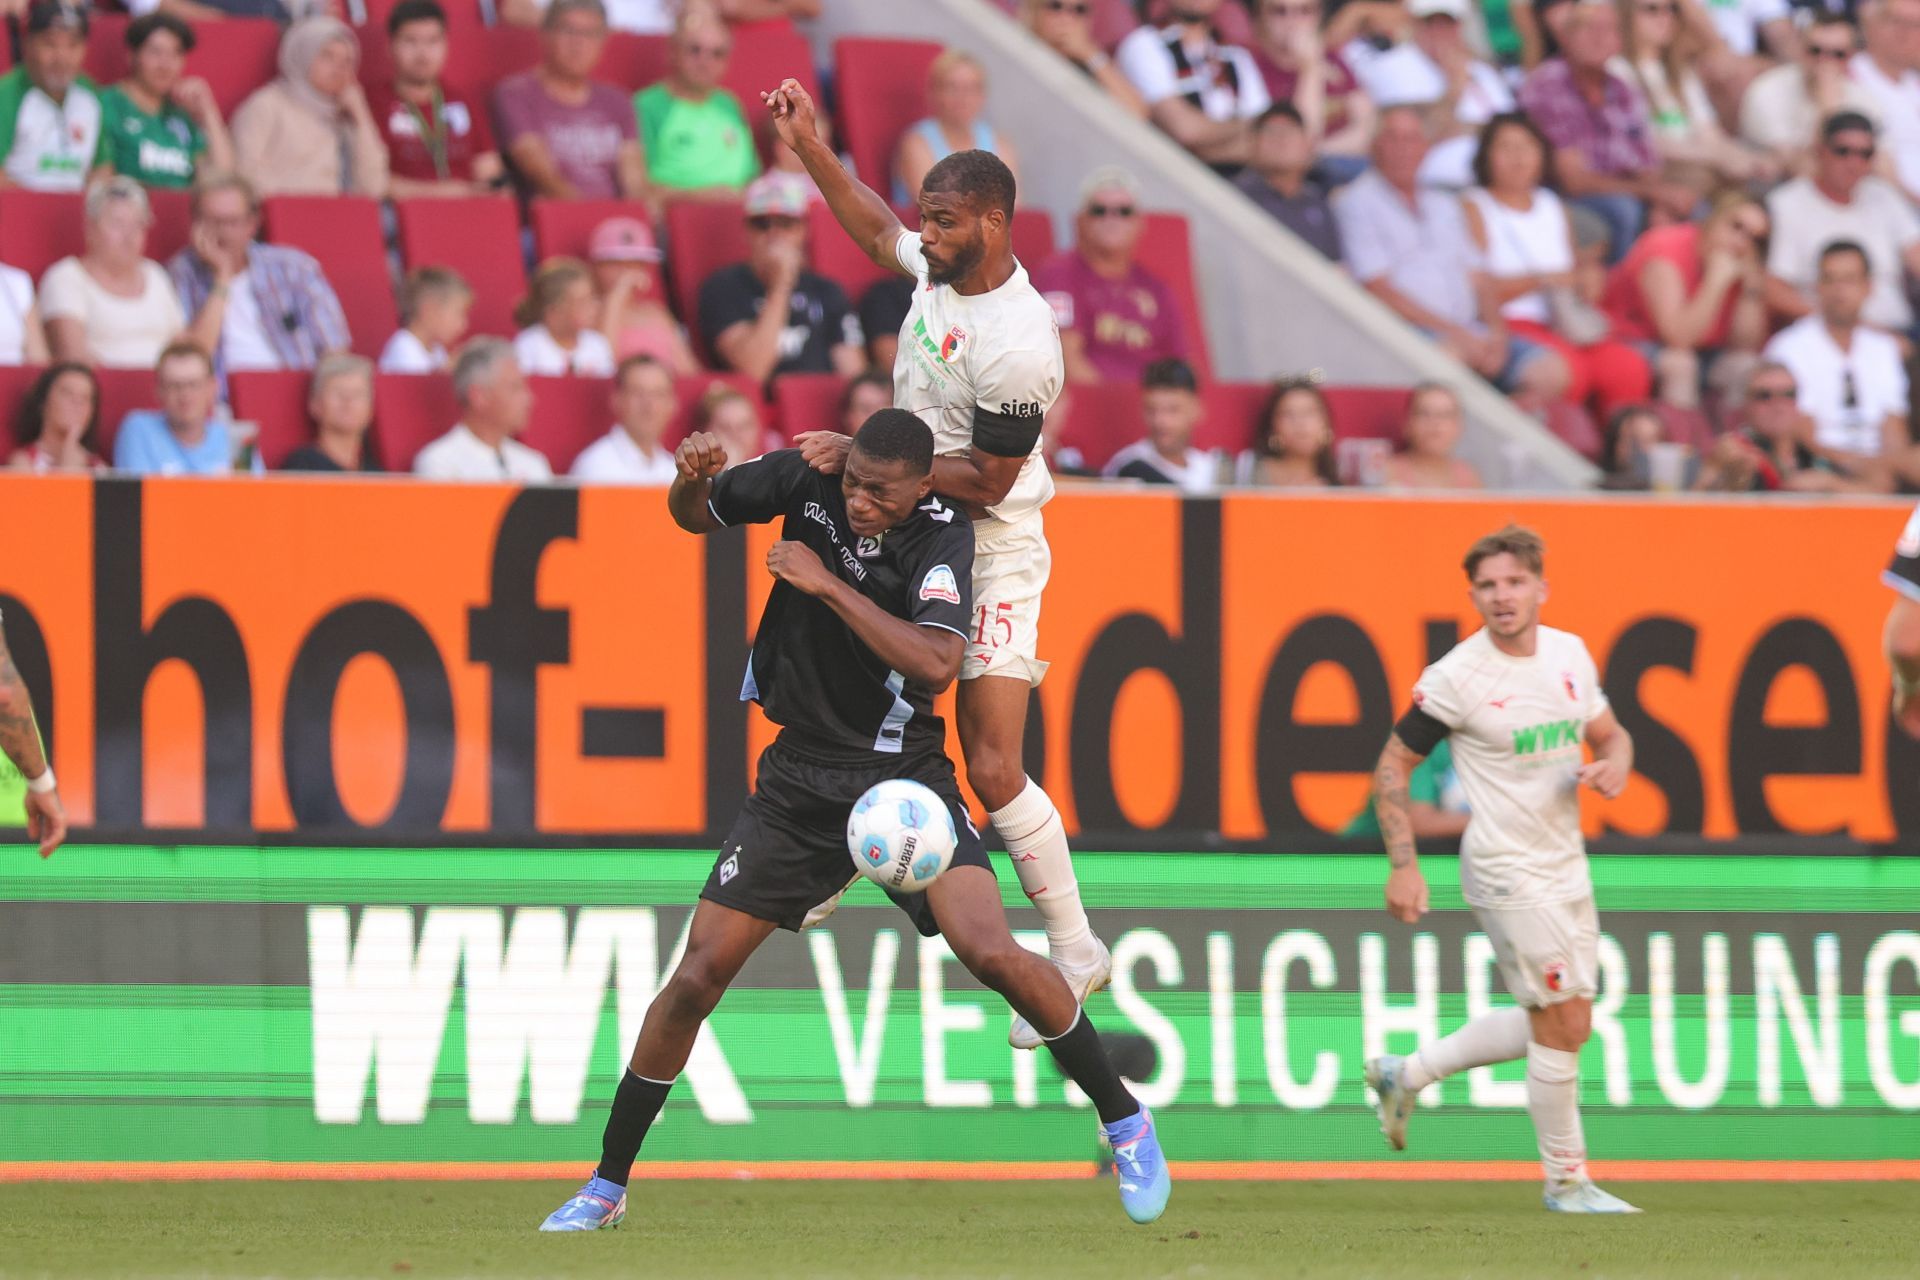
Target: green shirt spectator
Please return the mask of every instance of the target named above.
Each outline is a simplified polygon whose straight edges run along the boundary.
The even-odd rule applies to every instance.
[[[670,70],[666,79],[634,95],[635,109],[651,182],[672,192],[738,193],[761,172],[752,131],[737,96],[720,85],[731,53],[732,35],[707,9],[691,8],[676,27],[670,43]]]
[[[26,19],[19,66],[0,78],[0,162],[11,184],[36,191],[77,192],[84,188],[100,150],[101,105],[95,85],[81,73],[89,27],[86,10],[62,0],[34,0]]]
[[[176,15],[155,11],[132,21],[124,36],[129,54],[129,71],[126,79],[101,91],[102,130],[100,162],[148,187],[186,189],[201,169],[230,169],[233,163],[232,144],[209,85],[201,78],[185,76],[185,59],[196,43],[192,27]]]
[[[146,113],[115,85],[102,91],[103,123],[103,161],[118,173],[130,176],[146,186],[183,189],[191,185],[199,157],[206,151],[206,138],[189,116],[170,101],[163,103],[158,113]]]
[[[1465,829],[1467,814],[1463,809],[1448,806],[1449,792],[1458,788],[1451,757],[1450,744],[1443,739],[1409,776],[1409,796],[1416,837],[1458,836]],[[1365,807],[1341,832],[1342,836],[1359,837],[1379,836],[1380,828],[1373,798],[1370,794]]]

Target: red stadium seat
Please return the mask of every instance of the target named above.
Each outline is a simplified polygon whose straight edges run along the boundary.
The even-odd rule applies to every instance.
[[[410,471],[418,451],[449,430],[460,417],[450,377],[442,374],[422,375],[381,374],[376,376],[375,417],[372,432],[374,453],[384,469],[394,472]]]
[[[511,311],[527,290],[522,260],[516,207],[511,198],[503,197],[404,200],[396,202],[402,258],[408,271],[431,264],[456,269],[475,291],[470,331],[482,334],[512,335],[516,330]]]
[[[606,219],[623,216],[651,223],[649,211],[644,203],[615,200],[561,200],[537,198],[531,202],[530,221],[534,236],[536,261],[558,255],[586,258],[592,233]]]
[[[606,432],[613,422],[609,400],[612,387],[610,379],[570,377],[532,377],[527,380],[535,395],[531,420],[519,440],[545,454],[556,474],[566,474],[580,452]]]
[[[157,408],[157,393],[154,374],[150,369],[96,368],[101,390],[100,400],[98,452],[111,462],[113,456],[113,445],[121,422],[132,410]]]
[[[805,431],[838,429],[837,413],[840,399],[848,380],[836,374],[785,374],[773,383],[773,397],[776,420],[774,425],[788,440]]]
[[[870,187],[891,197],[893,151],[903,131],[927,114],[927,77],[930,66],[943,50],[937,42],[847,38],[834,42],[842,146],[854,158],[856,174]]]
[[[30,440],[20,438],[20,411],[28,391],[42,370],[40,366],[12,366],[0,365],[0,454],[10,454],[14,448],[30,444]]]
[[[16,188],[0,189],[0,260],[38,277],[57,260],[84,252],[84,225],[82,197],[76,193],[35,192]],[[157,256],[150,246],[148,256]]]
[[[1062,443],[1080,449],[1088,467],[1098,470],[1119,449],[1143,437],[1144,427],[1141,412],[1141,394],[1137,385],[1129,384],[1074,385],[1069,391],[1068,418],[1061,437]]]
[[[701,399],[715,386],[726,385],[751,399],[757,404],[761,403],[760,389],[746,376],[733,373],[710,373],[677,378],[675,382],[675,392],[680,408],[674,420],[669,426],[663,441],[667,448],[676,447],[691,430],[693,415]]]
[[[1194,446],[1204,450],[1220,449],[1235,455],[1250,447],[1258,430],[1257,421],[1269,390],[1268,384],[1248,383],[1216,383],[1205,387],[1203,394],[1205,407],[1203,419],[1195,434]]]
[[[541,57],[540,32],[528,28],[501,26],[480,28],[464,34],[463,38],[449,42],[448,60],[443,74],[449,83],[489,100],[493,89],[502,79],[535,66]]]
[[[101,86],[112,84],[125,77],[129,64],[129,53],[125,45],[125,32],[132,19],[129,15],[101,11],[96,8],[89,14],[89,32],[83,67],[83,72]]]
[[[786,77],[797,79],[818,102],[820,89],[809,42],[786,20],[774,20],[734,26],[734,49],[721,83],[738,97],[751,120],[757,120],[766,114],[759,95],[778,86]]]
[[[149,187],[146,192],[153,215],[153,222],[149,232],[146,250],[146,256],[164,264],[188,244],[191,236],[191,196],[188,191]]]
[[[268,241],[300,249],[315,257],[339,298],[348,323],[354,352],[376,358],[397,326],[397,314],[382,232],[378,202],[366,197],[275,196],[264,201],[264,225]]]
[[[310,374],[305,371],[237,371],[229,374],[229,398],[234,418],[258,424],[257,449],[268,469],[277,471],[291,452],[313,441],[314,432],[307,408]]]
[[[1404,427],[1410,394],[1408,388],[1374,387],[1325,387],[1325,392],[1337,439],[1376,438],[1398,441]]]
[[[876,281],[891,273],[877,264],[848,236],[822,201],[815,201],[809,209],[810,258],[813,270],[841,285],[856,305],[864,292]]]
[[[1020,208],[1015,211],[1011,229],[1011,237],[1016,258],[1031,269],[1043,264],[1057,252],[1054,223],[1051,216],[1046,210],[1038,208]]]
[[[667,279],[676,312],[688,324],[696,351],[706,363],[713,359],[698,328],[698,303],[700,284],[717,269],[747,259],[748,245],[740,201],[677,201],[666,207]]]
[[[1192,363],[1204,382],[1210,377],[1211,365],[1205,327],[1194,279],[1188,223],[1183,215],[1172,213],[1149,213],[1144,215],[1145,225],[1135,260],[1146,270],[1166,282],[1173,291],[1185,321]]]
[[[647,36],[614,31],[610,35],[595,72],[597,78],[631,93],[665,78],[669,69],[669,42],[665,36]]]

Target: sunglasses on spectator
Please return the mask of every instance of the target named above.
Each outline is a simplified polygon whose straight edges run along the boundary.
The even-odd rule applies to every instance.
[[[1083,0],[1079,2],[1072,0],[1048,0],[1044,7],[1048,12],[1067,13],[1075,16],[1084,17],[1090,13],[1091,5]]]
[[[1112,217],[1117,218],[1133,218],[1138,210],[1131,204],[1111,205],[1096,202],[1088,205],[1086,210],[1089,216],[1096,218]]]
[[[776,215],[757,215],[747,219],[748,226],[753,230],[761,232],[790,229],[802,225],[801,219]]]
[[[1751,391],[1749,398],[1753,401],[1759,403],[1769,403],[1775,401],[1793,401],[1797,399],[1797,387],[1788,387],[1786,388],[1757,388]]]
[[[1870,161],[1876,156],[1876,147],[1870,144],[1863,147],[1850,147],[1842,145],[1828,144],[1827,150],[1836,157],[1846,159],[1856,159]]]
[[[682,47],[689,56],[718,59],[726,58],[730,53],[730,46],[690,44]]]

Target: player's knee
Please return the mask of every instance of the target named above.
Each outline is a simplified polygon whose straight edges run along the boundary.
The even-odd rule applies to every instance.
[[[961,957],[966,968],[985,986],[1003,996],[1018,986],[1021,970],[1036,957],[1022,948],[1009,937],[1004,944],[994,944],[974,951],[969,955]]]
[[[1569,1051],[1578,1051],[1591,1035],[1591,1007],[1589,1001],[1577,999],[1549,1006],[1543,1011],[1545,1023],[1545,1041],[1554,1047]]]
[[[989,811],[1000,810],[1017,798],[1026,785],[1023,763],[1018,756],[991,749],[987,749],[967,755],[967,772],[969,785]]]
[[[690,954],[685,957],[661,990],[658,998],[672,1015],[679,1019],[704,1020],[718,1004],[726,989],[726,982],[713,966],[696,956]]]

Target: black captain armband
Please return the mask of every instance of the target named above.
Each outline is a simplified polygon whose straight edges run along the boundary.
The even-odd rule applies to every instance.
[[[983,452],[1003,457],[1024,458],[1031,453],[1040,436],[1044,415],[1044,408],[1036,402],[1002,402],[998,411],[976,405],[973,417],[973,444]]]
[[[1412,706],[1395,725],[1393,732],[1408,749],[1423,757],[1430,754],[1451,732],[1447,726],[1418,706]]]

